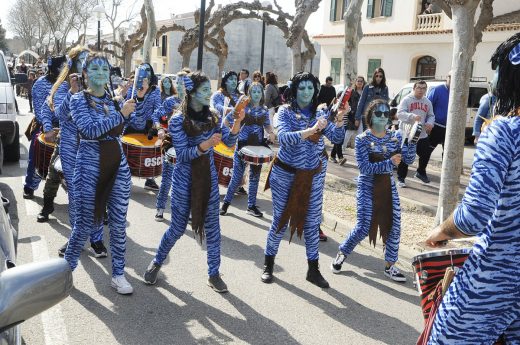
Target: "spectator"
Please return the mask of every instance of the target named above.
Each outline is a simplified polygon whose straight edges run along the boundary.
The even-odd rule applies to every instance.
[[[20,73],[27,74],[28,70],[28,68],[26,64],[25,63],[24,59],[20,59],[20,66],[18,66],[17,71],[17,73]]]
[[[433,12],[433,5],[430,3],[429,3],[426,8],[423,12],[422,14],[432,14]]]
[[[380,68],[376,68],[373,74],[372,80],[369,84],[364,87],[362,94],[357,107],[355,118],[355,126],[359,127],[361,123],[363,114],[364,114],[368,105],[373,100],[377,98],[381,98],[388,101],[389,97],[388,87],[386,85],[386,79],[384,69]]]
[[[278,107],[281,103],[281,95],[277,85],[277,76],[272,72],[266,72],[266,85],[264,93],[265,103],[266,107],[268,108],[269,112],[270,123],[273,124],[273,117],[276,112]]]
[[[248,92],[249,87],[251,83],[251,79],[249,77],[249,71],[246,69],[242,69],[239,75],[239,79],[238,90],[240,94],[247,94]]]
[[[474,136],[474,143],[476,146],[481,133],[481,129],[485,119],[490,119],[493,112],[493,108],[495,104],[496,100],[496,96],[494,94],[494,88],[490,92],[481,97],[478,110],[475,117],[474,126],[472,135]]]
[[[32,97],[32,88],[34,83],[36,79],[36,75],[35,71],[31,70],[28,75],[28,84],[27,82],[28,87],[28,91],[27,91],[30,108],[29,112],[31,113],[33,112]]]
[[[333,81],[332,77],[328,76],[326,79],[325,84],[322,85],[319,92],[318,97],[318,104],[323,104],[323,103],[327,104],[327,106],[331,104],[332,100],[336,97],[336,91],[333,85],[332,86]]]
[[[435,116],[432,110],[432,103],[425,95],[427,88],[427,84],[423,79],[414,83],[413,92],[404,97],[400,102],[397,113],[400,124],[400,129],[402,129],[404,124],[412,125],[417,122],[421,123],[423,127],[423,131],[421,132],[417,143],[416,150],[419,157],[419,165],[415,177],[420,179],[424,183],[429,183],[430,181],[426,174],[425,170],[426,166],[425,162],[425,158],[428,154],[429,147],[428,142],[428,133],[432,130],[434,122]],[[400,161],[397,171],[398,181],[398,186],[402,188],[406,186],[405,181],[408,171],[408,166],[404,161]],[[406,139],[406,134],[402,132],[402,137]]]
[[[265,86],[265,82],[262,75],[260,71],[256,70],[258,71],[254,71],[252,76],[253,82],[257,82],[261,83],[264,88]]]
[[[348,115],[347,121],[345,123],[346,131],[343,146],[346,149],[352,137],[362,133],[362,126],[356,126],[355,121],[355,116],[360,98],[362,93],[365,86],[365,80],[363,76],[357,76],[349,101],[349,104],[351,109]]]

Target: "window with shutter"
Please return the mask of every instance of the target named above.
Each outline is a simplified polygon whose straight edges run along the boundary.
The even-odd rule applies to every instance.
[[[336,15],[336,9],[337,1],[335,0],[331,0],[330,15],[330,21],[335,21]]]
[[[167,56],[167,35],[163,35],[162,37],[161,54],[163,57]]]
[[[341,69],[341,58],[331,58],[331,64],[330,75],[332,78],[334,82],[339,83],[340,79]]]
[[[382,9],[382,16],[389,17],[392,15],[393,0],[383,0]]]
[[[368,0],[367,3],[367,18],[373,18],[374,16],[374,0]]]
[[[374,74],[375,69],[381,66],[381,59],[370,59],[369,58],[368,63],[367,80],[372,80],[373,72]]]

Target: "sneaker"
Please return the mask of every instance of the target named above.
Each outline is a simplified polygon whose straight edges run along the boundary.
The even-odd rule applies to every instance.
[[[62,247],[58,249],[58,254],[60,257],[64,257],[65,255],[66,250],[68,245],[68,241],[67,243],[65,243]]]
[[[164,219],[163,215],[164,209],[157,209],[157,212],[155,216],[155,221],[160,222],[162,222]]]
[[[397,182],[398,187],[402,188],[406,188],[406,184],[404,179],[398,179],[398,184]]]
[[[231,204],[227,202],[224,202],[222,205],[221,209],[220,210],[219,214],[222,216],[226,214],[229,206]]]
[[[116,289],[117,293],[126,295],[127,294],[131,294],[133,293],[133,289],[129,282],[126,279],[124,275],[119,275],[121,276],[112,277],[111,282],[111,286],[115,289]]]
[[[221,293],[228,292],[227,286],[223,280],[221,279],[220,274],[215,274],[217,275],[210,276],[207,282],[207,285],[211,287],[214,291]]]
[[[144,275],[144,280],[146,284],[148,284],[152,285],[156,283],[158,273],[161,267],[161,265],[157,264],[153,259],[152,261],[149,265]]]
[[[247,193],[245,189],[243,188],[245,187],[240,186],[242,187],[239,187],[235,193],[235,194],[240,195],[247,195]]]
[[[247,214],[249,214],[255,217],[263,217],[263,213],[259,211],[259,210],[256,205],[255,206],[249,207],[247,209]]]
[[[98,242],[91,243],[91,248],[93,253],[96,258],[102,258],[107,257],[107,250],[105,246],[104,245],[103,241],[96,241]]]
[[[400,282],[406,282],[406,278],[395,265],[391,265],[390,267],[386,267],[384,271],[385,276],[386,276],[395,281]]]
[[[155,181],[154,179],[147,179],[145,183],[145,184],[144,188],[148,190],[157,191],[159,191],[159,187]]]
[[[24,187],[24,191],[23,196],[24,199],[33,199],[34,197],[34,190],[26,187]]]
[[[346,259],[346,255],[343,252],[339,251],[336,256],[336,257],[331,264],[331,269],[333,273],[337,274],[341,272],[341,269],[342,265]]]
[[[347,159],[345,158],[341,158],[341,160],[339,162],[340,165],[343,166],[344,166],[344,165],[347,161]]]
[[[336,158],[332,157],[331,156],[330,161],[334,163],[338,163],[338,160]]]
[[[426,174],[422,174],[418,172],[416,172],[415,177],[416,178],[420,179],[424,184],[426,184],[430,183],[430,180]]]
[[[323,242],[327,241],[328,238],[321,229],[320,227],[319,232],[319,241],[323,241]]]

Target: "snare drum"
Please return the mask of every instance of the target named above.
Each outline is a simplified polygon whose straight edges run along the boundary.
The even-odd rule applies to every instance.
[[[167,162],[173,165],[175,164],[176,160],[176,153],[174,147],[169,148],[165,154],[165,158]]]
[[[423,313],[424,319],[427,320],[434,301],[432,300],[428,300],[428,297],[438,284],[443,278],[448,267],[453,267],[456,272],[462,266],[468,257],[471,251],[471,248],[461,248],[459,249],[455,249],[432,251],[420,254],[414,257],[412,263],[413,269],[415,273],[415,279],[421,298],[421,306]]]
[[[244,162],[249,163],[253,165],[260,165],[265,163],[269,163],[274,157],[274,153],[270,148],[263,146],[253,146],[250,145],[242,147],[239,153],[240,156]]]
[[[126,157],[132,176],[147,178],[159,176],[162,172],[162,160],[160,146],[160,141],[156,137],[150,140],[148,138],[145,134],[132,133],[123,136],[121,140],[123,151]]]
[[[34,144],[34,157],[36,173],[40,178],[45,179],[47,175],[52,155],[57,144],[53,142],[46,141],[44,133],[41,133],[35,141]]]
[[[423,125],[419,122],[417,120],[411,128],[410,133],[408,138],[408,142],[412,144],[417,144],[418,141],[420,137],[420,135],[423,129]]]
[[[235,146],[229,147],[222,142],[220,142],[214,149],[214,163],[217,170],[218,176],[218,183],[222,185],[227,187],[231,179],[233,171],[233,159],[235,148]]]

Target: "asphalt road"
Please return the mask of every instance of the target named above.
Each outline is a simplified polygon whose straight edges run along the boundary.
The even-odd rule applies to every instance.
[[[265,217],[258,219],[246,214],[246,196],[237,196],[229,210],[229,216],[221,217],[222,239],[222,258],[221,271],[230,291],[226,294],[218,294],[206,286],[207,271],[205,250],[196,242],[190,228],[173,249],[163,266],[156,286],[145,286],[141,277],[155,253],[156,248],[169,223],[170,214],[165,212],[166,223],[155,223],[155,193],[143,189],[144,181],[134,178],[128,216],[126,276],[135,289],[132,296],[119,296],[110,286],[110,258],[96,259],[87,249],[82,253],[80,264],[74,274],[74,289],[69,297],[56,307],[27,321],[21,326],[25,344],[153,344],[393,344],[414,344],[423,325],[419,300],[408,269],[408,282],[401,284],[390,281],[383,275],[384,260],[381,249],[370,248],[367,241],[349,257],[342,274],[332,275],[329,266],[342,239],[337,233],[329,232],[329,241],[320,245],[322,272],[331,285],[331,289],[321,289],[305,281],[307,266],[303,241],[298,239],[289,244],[287,235],[283,241],[276,262],[274,283],[269,285],[263,284],[260,279],[266,235],[271,221],[271,203],[267,195],[259,195],[258,204]],[[66,241],[69,234],[66,193],[60,189],[56,202],[57,206],[48,223],[36,223],[36,216],[42,204],[43,183],[38,190],[34,200],[24,200],[22,186],[27,156],[27,140],[22,136],[22,159],[19,164],[6,164],[0,183],[1,192],[12,200],[11,215],[20,235],[18,264],[56,257],[58,248]],[[26,115],[27,100],[19,99],[21,128],[25,129],[32,115]],[[110,233],[105,229],[106,244]]]

